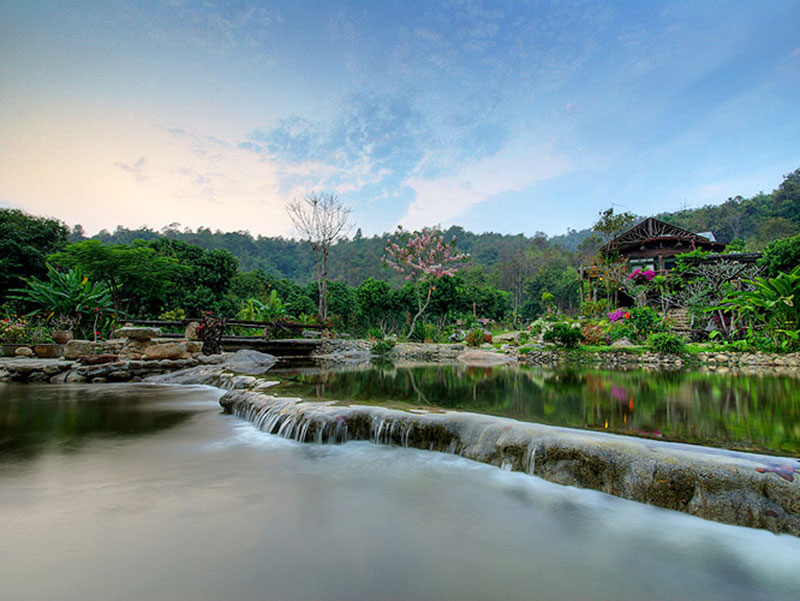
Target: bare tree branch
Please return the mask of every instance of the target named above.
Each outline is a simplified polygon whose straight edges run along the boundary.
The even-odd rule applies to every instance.
[[[311,192],[301,199],[296,198],[289,202],[286,207],[287,212],[295,228],[303,239],[307,240],[314,251],[317,258],[316,273],[319,289],[319,317],[324,322],[327,318],[327,259],[332,245],[339,237],[347,235],[352,227],[349,221],[351,213],[351,208],[343,205],[336,195],[328,193],[317,193]]]

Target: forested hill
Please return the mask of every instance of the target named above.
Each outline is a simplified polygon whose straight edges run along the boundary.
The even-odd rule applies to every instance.
[[[734,197],[719,205],[710,205],[695,209],[660,214],[655,217],[695,232],[713,231],[719,241],[728,242],[739,237],[745,241],[749,250],[759,250],[772,240],[800,233],[800,168],[787,176],[772,193],[761,193],[751,198]],[[195,244],[207,249],[225,249],[238,257],[240,271],[261,269],[280,278],[286,278],[302,283],[311,281],[314,271],[314,256],[307,243],[283,238],[255,237],[246,232],[221,232],[202,227],[196,231],[167,228],[160,231],[148,229],[129,230],[120,227],[112,233],[103,231],[93,237],[108,243],[128,243],[136,239],[154,239],[163,235]],[[473,266],[483,268],[486,273],[502,279],[504,268],[517,263],[520,256],[533,255],[544,261],[575,265],[597,248],[599,241],[591,230],[570,230],[567,234],[548,238],[542,233],[532,237],[491,233],[475,234],[453,226],[446,233],[448,237],[455,236],[458,248],[471,254]],[[389,235],[364,237],[358,229],[354,237],[336,243],[330,258],[330,277],[356,286],[368,277],[392,280],[395,276],[380,263]],[[73,231],[71,241],[82,239],[82,229],[78,226]]]

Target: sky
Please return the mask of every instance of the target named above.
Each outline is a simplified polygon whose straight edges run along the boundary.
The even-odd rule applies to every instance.
[[[75,1],[0,0],[0,205],[83,225],[88,234],[125,227],[181,225],[270,236],[294,236],[285,203],[313,192],[333,193],[352,210],[352,219],[365,236],[405,228],[459,225],[470,231],[556,235],[591,226],[605,208],[645,215],[701,206],[771,190],[800,165],[800,6],[798,1],[507,1],[309,1],[121,0]]]

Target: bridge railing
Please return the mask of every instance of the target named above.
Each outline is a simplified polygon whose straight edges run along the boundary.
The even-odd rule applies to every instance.
[[[223,331],[233,328],[262,330],[261,334],[256,336],[224,335],[224,340],[261,338],[267,340],[271,339],[273,334],[282,331],[287,331],[292,334],[298,334],[304,330],[312,330],[323,331],[329,327],[317,324],[304,324],[297,322],[280,320],[274,321],[257,321],[232,319],[223,321]],[[181,320],[126,320],[126,322],[135,325],[158,327],[184,328],[193,322],[202,323],[203,318],[186,318]],[[183,336],[182,334],[165,332],[163,336],[167,338]]]

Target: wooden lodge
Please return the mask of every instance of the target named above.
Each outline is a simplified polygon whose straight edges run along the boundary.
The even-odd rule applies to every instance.
[[[638,269],[646,270],[650,269],[657,273],[666,273],[675,267],[675,256],[695,250],[699,250],[719,253],[724,250],[725,244],[716,241],[711,233],[696,234],[654,218],[648,218],[618,236],[599,249],[599,252],[606,256],[615,256],[627,261],[631,271]]]

